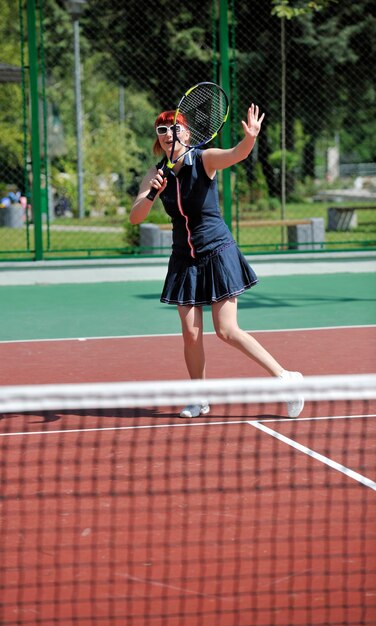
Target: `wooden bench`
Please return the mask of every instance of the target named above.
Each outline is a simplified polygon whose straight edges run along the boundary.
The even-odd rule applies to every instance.
[[[310,250],[321,249],[325,240],[325,227],[323,218],[307,218],[303,219],[283,219],[265,220],[261,219],[247,220],[240,220],[238,223],[234,220],[232,225],[235,233],[237,227],[241,229],[246,228],[254,229],[264,227],[287,227],[287,232],[288,248],[296,250]],[[172,227],[171,223],[159,224],[158,226],[161,231],[171,231]]]
[[[376,205],[372,206],[356,206],[340,207],[334,206],[328,207],[328,223],[327,227],[328,231],[347,231],[357,227],[357,218],[356,211],[363,210],[372,210],[376,209]]]
[[[255,220],[239,220],[239,229],[250,227],[252,229],[270,227],[287,227],[287,234],[288,248],[295,250],[310,250],[321,249],[325,240],[325,227],[323,218],[307,218],[303,219],[293,219]],[[232,224],[236,229],[236,221]]]
[[[238,220],[239,227],[249,227],[253,228],[262,227],[285,226],[294,226],[306,224],[311,224],[311,219],[278,219],[276,220]],[[235,219],[233,222],[233,226],[236,227],[237,223]]]
[[[261,227],[286,226],[294,226],[306,224],[306,225],[311,224],[311,219],[286,219],[282,220],[239,220],[239,227],[250,227],[254,228]],[[172,230],[172,223],[165,223],[163,224],[157,224],[161,230]],[[233,219],[233,227],[236,227],[237,221]]]

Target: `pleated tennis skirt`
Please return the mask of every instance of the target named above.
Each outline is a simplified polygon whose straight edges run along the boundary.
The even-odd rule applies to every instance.
[[[253,286],[258,282],[257,276],[240,251],[235,242],[225,245],[214,252],[200,258],[183,258],[172,252],[169,262],[168,270],[160,300],[164,303],[178,305],[191,305],[200,306],[207,305],[237,296]]]

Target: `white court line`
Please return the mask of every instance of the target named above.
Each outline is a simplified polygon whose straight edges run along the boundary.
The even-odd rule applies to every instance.
[[[246,420],[230,420],[215,422],[197,422],[169,424],[156,424],[137,426],[128,426],[97,428],[74,429],[43,431],[33,431],[0,433],[0,436],[20,436],[66,434],[106,431],[144,430],[153,429],[184,427],[213,426],[223,425],[230,426],[236,424],[247,424],[255,427],[276,438],[319,461],[357,481],[375,491],[376,491],[376,482],[346,467],[271,429],[263,424],[262,421],[245,419]],[[311,421],[318,421],[336,419],[350,419],[376,417],[376,414],[361,414],[352,416],[330,416],[314,418],[302,418],[294,420],[297,423]],[[274,420],[262,420],[267,423],[272,422],[283,422],[292,421],[291,418],[279,418]]]
[[[95,341],[102,340],[125,339],[156,338],[181,337],[181,333],[165,333],[145,334],[102,336],[79,337],[59,338],[24,339],[12,340],[0,340],[0,344],[27,343],[38,343],[74,341]],[[249,329],[244,332],[255,334],[262,333],[275,333],[298,332],[308,331],[309,332],[327,330],[347,329],[376,328],[376,324],[362,324],[360,325],[326,326],[318,327],[307,327],[268,329]],[[204,335],[215,335],[215,331],[206,331]]]
[[[223,425],[230,426],[236,424],[260,424],[263,422],[269,423],[273,422],[289,422],[293,421],[297,423],[307,421],[313,421],[339,419],[348,419],[376,417],[376,414],[359,414],[348,416],[327,416],[311,418],[299,418],[295,419],[287,418],[280,418],[260,420],[256,419],[252,420],[245,418],[242,420],[232,420],[229,417],[227,421],[203,422],[185,422],[169,424],[152,424],[136,426],[122,426],[87,428],[69,429],[45,431],[25,431],[0,433],[0,437],[12,436],[37,435],[46,435],[76,433],[83,433],[103,431],[141,430],[171,428],[206,426],[204,427]],[[62,414],[58,409],[55,413],[65,415],[66,411]],[[36,412],[29,413],[35,416]],[[110,419],[106,417],[102,419]]]
[[[94,428],[69,429],[63,430],[14,432],[0,433],[0,436],[11,436],[34,435],[40,435],[72,433],[82,433],[102,431],[140,430],[157,429],[168,428],[187,427],[221,425],[240,424],[247,424],[249,420],[245,418],[244,420],[236,421],[212,422],[202,422],[186,423],[184,422],[172,424],[155,424],[136,426],[122,426],[116,427]],[[59,410],[55,412],[59,415]]]
[[[280,418],[280,417],[272,419],[268,418],[267,420],[258,419],[250,421],[254,421],[258,423],[271,423],[278,422],[276,423],[285,422],[289,422],[293,421],[298,422],[310,421],[331,420],[343,419],[364,418],[376,417],[376,414],[357,414],[353,415],[336,415],[315,417],[299,418]]]
[[[376,482],[340,464],[329,458],[324,456],[309,448],[275,431],[268,427],[266,425],[256,421],[249,421],[248,424],[264,432],[311,457],[342,473],[347,476],[373,490],[376,491]]]

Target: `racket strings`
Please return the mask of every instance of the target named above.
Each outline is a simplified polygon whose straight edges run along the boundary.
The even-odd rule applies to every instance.
[[[199,85],[188,93],[182,100],[179,106],[179,111],[185,118],[190,134],[189,145],[194,146],[205,143],[213,137],[220,129],[226,118],[228,106],[227,99],[222,90],[217,85]]]

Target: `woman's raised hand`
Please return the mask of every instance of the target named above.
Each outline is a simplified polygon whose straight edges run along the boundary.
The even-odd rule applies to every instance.
[[[261,116],[259,113],[259,107],[252,103],[248,110],[247,122],[243,121],[242,122],[243,129],[246,137],[248,136],[254,138],[259,134],[263,120],[265,116],[264,112]]]

